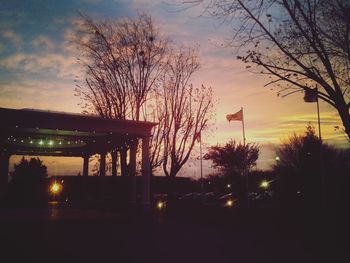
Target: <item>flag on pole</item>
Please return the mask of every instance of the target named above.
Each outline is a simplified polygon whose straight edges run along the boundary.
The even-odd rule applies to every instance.
[[[304,102],[310,103],[317,102],[318,97],[317,94],[317,88],[313,89],[308,89],[304,90]]]
[[[242,109],[237,112],[233,114],[230,114],[226,115],[226,119],[230,122],[231,121],[243,121],[243,113]]]

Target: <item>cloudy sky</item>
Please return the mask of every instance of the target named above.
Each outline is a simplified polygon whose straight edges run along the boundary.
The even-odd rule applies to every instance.
[[[262,152],[258,162],[258,168],[267,168],[273,163],[274,157],[273,146],[294,132],[302,133],[309,122],[317,126],[316,105],[303,103],[302,94],[296,94],[283,99],[277,96],[276,92],[263,86],[267,80],[246,70],[231,49],[222,47],[222,43],[232,35],[231,26],[201,14],[202,9],[200,7],[183,10],[183,6],[176,5],[172,0],[62,0],[0,0],[0,107],[11,108],[32,108],[74,112],[82,111],[78,105],[79,99],[74,96],[74,76],[80,73],[80,69],[76,62],[77,57],[75,47],[70,41],[74,30],[74,24],[81,12],[97,19],[116,19],[127,16],[134,17],[139,12],[145,12],[152,15],[164,35],[169,37],[177,43],[189,45],[196,44],[200,46],[201,67],[194,77],[193,82],[196,85],[204,84],[213,88],[216,100],[216,118],[213,122],[213,131],[202,138],[206,146],[225,142],[232,138],[238,140],[242,139],[241,122],[228,123],[225,118],[226,114],[233,113],[243,107],[247,142],[259,142]],[[328,105],[321,103],[322,136],[327,142],[341,146],[347,146],[345,135],[340,131],[334,131],[334,125],[341,125],[336,113]],[[68,173],[75,174],[81,169],[81,159],[45,158],[49,168],[49,173],[54,174]],[[185,171],[192,176],[199,176],[198,162],[194,158]],[[12,157],[12,163],[18,159]]]

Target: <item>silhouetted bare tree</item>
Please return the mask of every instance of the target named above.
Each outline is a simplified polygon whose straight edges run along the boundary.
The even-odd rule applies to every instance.
[[[325,0],[259,0],[255,1],[245,0],[226,1],[222,0],[200,0],[196,1],[188,1],[194,4],[203,4],[206,11],[232,25],[234,30],[232,38],[228,46],[237,48],[238,54],[237,58],[248,64],[245,68],[250,68],[254,65],[257,73],[268,75],[272,80],[265,86],[271,85],[277,87],[281,96],[286,96],[296,92],[307,91],[318,86],[318,97],[336,109],[342,121],[345,132],[350,140],[350,117],[349,113],[350,101],[349,95],[350,83],[349,67],[350,63],[350,2],[346,0],[329,1]]]
[[[164,173],[168,176],[175,177],[179,171],[187,161],[192,151],[196,141],[199,137],[202,131],[208,128],[208,122],[211,117],[213,105],[212,98],[212,90],[202,85],[200,88],[195,88],[190,84],[190,80],[194,72],[198,69],[199,65],[198,57],[194,48],[187,48],[183,47],[178,50],[174,49],[170,55],[163,80],[163,112],[164,120],[162,124],[164,153],[163,166]]]
[[[106,118],[128,119],[153,121],[160,124],[153,129],[151,141],[151,167],[153,171],[163,163],[163,170],[168,176],[175,177],[181,168],[187,161],[193,149],[195,142],[202,130],[206,130],[212,109],[212,90],[204,86],[194,89],[189,82],[192,75],[200,65],[194,48],[184,48],[177,50],[175,46],[170,50],[168,40],[161,36],[153,21],[149,16],[142,14],[136,19],[129,19],[114,21],[95,21],[86,16],[82,15],[82,23],[77,34],[77,39],[82,55],[80,60],[84,70],[85,77],[82,83],[77,81],[76,95],[81,97],[84,103],[82,105],[86,112],[95,113]],[[121,153],[121,166],[125,171],[126,156],[125,151]]]
[[[162,99],[161,94],[157,92],[153,92],[152,97],[149,104],[148,120],[159,124],[153,128],[151,137],[151,141],[150,148],[151,146],[150,155],[150,160],[152,173],[154,173],[156,169],[162,165],[164,158],[163,154],[163,149],[162,145],[163,141],[164,113],[164,109],[162,105]]]
[[[138,18],[113,21],[96,21],[82,14],[82,22],[77,33],[77,41],[82,55],[79,59],[85,72],[85,78],[82,83],[77,81],[76,95],[82,98],[83,102],[82,106],[86,112],[95,113],[106,118],[141,120],[146,120],[147,116],[145,105],[151,91],[159,79],[164,67],[167,49],[167,40],[161,36],[151,17],[142,13]],[[126,148],[121,153],[121,162],[122,170],[126,170]],[[155,141],[153,157],[157,155],[159,145]],[[150,158],[152,162],[157,162],[154,158]]]
[[[85,70],[85,79],[82,85],[78,82],[76,91],[78,96],[88,103],[83,105],[89,112],[93,112],[107,118],[129,119],[138,120],[147,118],[142,115],[142,109],[153,86],[158,79],[163,70],[163,66],[166,53],[167,41],[160,36],[158,28],[155,25],[151,17],[141,13],[137,19],[127,19],[112,21],[95,21],[87,16],[82,15],[82,23],[78,31],[77,38],[78,44],[83,55],[80,59],[82,65]]]

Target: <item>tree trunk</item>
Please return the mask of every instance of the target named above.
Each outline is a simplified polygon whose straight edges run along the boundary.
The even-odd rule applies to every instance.
[[[171,204],[175,204],[173,203],[176,202],[177,193],[176,184],[176,179],[175,175],[170,175],[168,178],[169,182],[168,187],[168,200]]]
[[[350,141],[350,118],[349,109],[345,102],[345,101],[342,103],[338,103],[337,108],[339,115],[342,121],[343,127],[344,125],[344,130],[347,136],[349,141]],[[339,105],[340,104],[342,105]]]

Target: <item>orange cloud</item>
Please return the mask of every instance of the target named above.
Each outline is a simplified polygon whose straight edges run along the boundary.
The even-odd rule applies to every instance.
[[[17,34],[13,31],[9,30],[4,30],[6,31],[0,31],[0,35],[5,38],[9,40],[18,48],[21,46],[22,42],[22,38]]]

